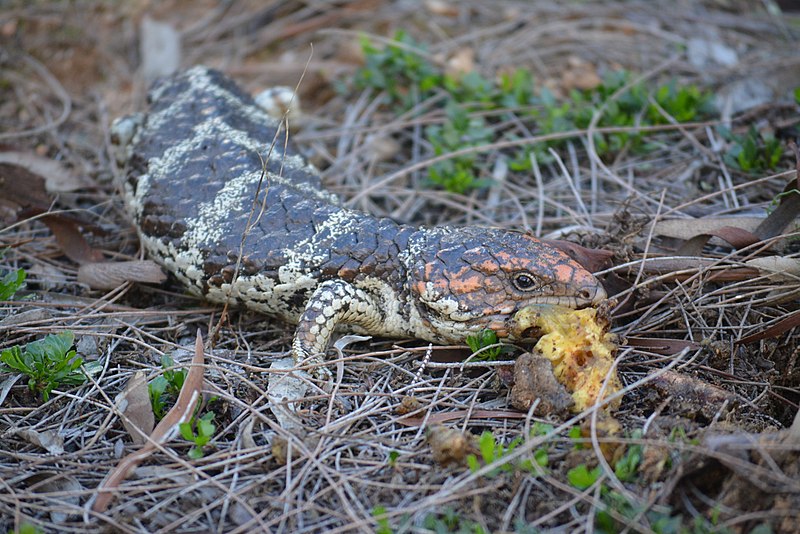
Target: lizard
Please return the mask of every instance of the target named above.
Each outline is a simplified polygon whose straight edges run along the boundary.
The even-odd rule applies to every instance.
[[[320,360],[336,329],[390,338],[416,338],[439,344],[463,343],[468,335],[492,328],[501,339],[515,341],[515,332],[509,325],[516,311],[534,304],[555,304],[576,308],[598,305],[607,295],[598,278],[558,248],[524,232],[489,227],[419,227],[345,208],[336,196],[322,188],[319,171],[279,138],[281,123],[258,106],[251,96],[220,72],[199,65],[158,81],[148,93],[148,111],[117,119],[112,126],[113,141],[119,145],[125,165],[124,191],[127,206],[145,250],[191,292],[213,303],[241,306],[297,324],[290,350],[296,364],[312,364],[320,377],[327,373]]]

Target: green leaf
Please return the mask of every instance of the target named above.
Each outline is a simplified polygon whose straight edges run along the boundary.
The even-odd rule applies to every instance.
[[[372,510],[372,517],[376,520],[378,527],[375,532],[378,534],[392,534],[392,530],[386,514],[386,508],[382,506],[375,506]]]
[[[15,346],[4,350],[0,354],[0,361],[4,364],[5,368],[2,368],[3,371],[17,371],[26,374],[32,374],[33,371],[30,363],[26,361],[19,346]]]
[[[29,377],[28,386],[33,393],[40,392],[44,401],[47,401],[52,390],[60,385],[80,385],[86,381],[86,376],[80,368],[83,363],[82,358],[76,356],[76,352],[71,349],[74,338],[73,332],[68,331],[57,334],[51,334],[42,339],[27,344],[24,349],[13,347],[0,353],[0,361],[3,365],[1,369],[5,371],[15,371],[25,374]]]
[[[42,534],[45,532],[41,528],[31,523],[27,522],[23,522],[20,526],[16,533],[17,534]],[[10,530],[8,534],[13,534],[14,531]]]
[[[549,464],[549,457],[548,450],[544,447],[539,447],[534,452],[534,461],[541,467],[547,467]]]
[[[214,417],[214,412],[208,412],[201,417],[197,421],[198,434],[201,436],[205,436],[208,437],[213,436],[216,428],[212,421]]]
[[[573,441],[577,441],[583,439],[583,435],[580,426],[574,426],[569,429],[568,433],[568,437]],[[580,443],[575,445],[581,445]]]
[[[166,390],[168,384],[166,378],[160,375],[153,379],[148,385],[148,391],[150,400],[154,413],[159,420],[164,416],[164,403],[162,399],[162,396]]]
[[[479,448],[482,458],[485,463],[492,463],[496,458],[496,450],[497,444],[494,435],[488,431],[484,431],[479,438]]]
[[[196,437],[193,431],[191,421],[186,421],[188,422],[183,422],[179,424],[179,430],[181,435],[185,440],[190,441],[194,441]]]
[[[467,464],[470,471],[474,473],[477,472],[480,467],[477,457],[473,454],[468,454],[466,458]]]
[[[638,467],[642,459],[643,450],[641,445],[630,445],[625,455],[615,464],[615,474],[621,481],[626,482],[632,481],[638,471]]]
[[[581,490],[588,488],[594,484],[599,478],[602,473],[602,468],[598,466],[591,470],[588,469],[585,464],[581,464],[568,471],[567,476],[568,482],[574,487]]]
[[[19,269],[19,270],[10,272],[4,275],[0,280],[0,301],[11,300],[16,292],[18,290],[22,287],[26,278],[26,271]]]

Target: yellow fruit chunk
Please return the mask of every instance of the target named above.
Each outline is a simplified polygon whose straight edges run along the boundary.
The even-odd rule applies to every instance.
[[[520,310],[514,317],[518,334],[534,329],[543,334],[535,346],[536,350],[552,362],[555,378],[571,392],[575,404],[572,411],[580,412],[598,402],[603,384],[608,375],[608,381],[603,392],[603,399],[621,390],[622,385],[615,371],[610,374],[617,346],[615,342],[616,336],[608,332],[608,321],[593,308],[577,310],[555,305],[533,305]],[[611,411],[619,407],[620,400],[616,399],[605,406]]]

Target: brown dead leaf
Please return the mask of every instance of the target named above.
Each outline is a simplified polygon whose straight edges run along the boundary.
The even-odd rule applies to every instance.
[[[748,217],[685,219],[677,219],[656,223],[655,231],[660,234],[683,238],[687,240],[678,250],[678,255],[701,256],[704,245],[713,237],[718,237],[737,249],[745,248],[761,241],[772,239],[781,235],[784,231],[800,214],[800,190],[798,186],[798,179],[792,179],[787,184],[780,198],[779,206],[764,219]],[[800,171],[800,155],[797,165]],[[754,221],[758,224],[753,227]]]
[[[690,257],[675,258],[668,257],[666,258],[648,258],[643,267],[643,272],[649,275],[667,275],[674,273],[672,277],[666,280],[682,280],[695,275],[694,271],[702,271],[725,266],[725,270],[715,270],[709,274],[709,279],[721,281],[728,281],[748,279],[759,275],[758,269],[749,267],[738,267],[722,264],[714,258]],[[626,273],[635,277],[640,266],[634,266]]]
[[[622,426],[618,420],[609,416],[601,416],[595,424],[591,419],[584,419],[580,425],[581,437],[590,440],[594,431],[599,438],[611,438],[619,435],[622,431]],[[607,461],[613,464],[621,458],[627,448],[625,443],[608,439],[601,439],[599,445],[600,450]]]
[[[734,342],[737,345],[747,344],[765,339],[775,338],[781,335],[791,329],[800,326],[800,309],[791,313],[776,323],[759,332],[742,337]]]
[[[69,515],[64,509],[76,510],[80,505],[80,498],[85,489],[76,477],[53,471],[43,471],[26,478],[23,482],[27,490],[49,500],[62,503],[60,507],[53,507],[49,514],[52,522],[56,524],[64,524],[67,520]]]
[[[759,225],[755,232],[758,235],[763,239],[771,238],[781,234],[797,217],[800,212],[800,146],[794,143],[794,149],[796,161],[795,172],[795,178],[789,181],[785,187],[783,193],[780,197],[780,202],[777,208],[769,214],[767,218]]]
[[[268,382],[267,396],[271,410],[281,428],[288,430],[298,429],[302,428],[302,422],[297,415],[297,411],[301,402],[305,399],[308,388],[308,375],[305,371],[295,370],[296,365],[293,358],[288,357],[273,361],[270,367],[270,372]]]
[[[569,241],[553,239],[544,239],[543,241],[561,250],[592,273],[601,270],[606,267],[613,256],[613,252],[608,250],[598,249],[590,249]]]
[[[677,252],[678,255],[691,256],[698,256],[702,255],[703,248],[711,237],[718,237],[736,249],[742,249],[761,241],[759,236],[747,230],[732,226],[725,226],[709,231],[707,230],[700,234],[695,236],[683,243]]]
[[[35,216],[50,229],[63,253],[78,264],[101,261],[103,257],[101,252],[91,247],[82,235],[80,228],[94,228],[92,224],[87,224],[71,215],[59,214],[49,214],[53,201],[48,191],[70,191],[84,187],[79,179],[56,162],[33,154],[18,152],[0,152],[0,204],[11,210],[20,219]]]
[[[800,280],[800,259],[795,257],[773,256],[768,256],[751,259],[744,263],[749,266],[757,268],[763,274],[771,280],[776,282],[795,281]]]
[[[93,262],[99,262],[103,260],[102,252],[90,246],[79,229],[79,223],[69,218],[58,215],[47,215],[39,218],[52,232],[62,252],[70,259],[80,265]]]
[[[54,430],[37,431],[30,428],[14,430],[13,433],[23,438],[29,442],[46,450],[51,454],[57,456],[64,454],[64,442],[62,437]]]
[[[95,502],[90,501],[92,511],[96,513],[103,513],[108,507],[114,495],[113,490],[120,485],[137,466],[157,450],[157,446],[163,444],[178,432],[178,428],[181,423],[191,420],[194,410],[202,396],[202,389],[204,382],[204,352],[202,336],[198,329],[195,347],[195,353],[183,385],[175,404],[154,429],[146,443],[138,450],[131,453],[122,459],[114,470],[110,472],[97,488]]]
[[[628,337],[627,336],[625,346],[630,347],[644,349],[653,353],[665,355],[674,355],[686,349],[694,350],[698,349],[702,346],[697,342],[686,340],[662,338]]]
[[[670,448],[652,445],[643,447],[641,464],[639,470],[649,483],[654,483],[660,479],[670,460]]]
[[[733,393],[706,382],[698,378],[669,370],[657,376],[648,384],[662,395],[671,399],[670,409],[683,415],[699,414],[709,421],[714,419],[720,411],[728,411],[741,401],[740,397]]]
[[[664,219],[659,220],[654,224],[653,231],[654,234],[670,237],[678,239],[688,240],[698,235],[715,231],[720,228],[727,227],[737,227],[754,233],[757,227],[764,221],[764,217],[705,217],[703,218],[686,218]]]
[[[243,448],[250,449],[255,449],[257,446],[253,435],[256,418],[252,415],[249,415],[239,426],[239,436]]]
[[[22,208],[37,208],[43,211],[47,210],[52,202],[45,188],[45,180],[40,176],[29,171],[22,167],[11,164],[0,163],[0,202],[15,212]]]
[[[114,289],[126,282],[134,282],[160,284],[166,280],[166,276],[160,266],[151,260],[134,260],[136,261],[90,263],[85,263],[80,266],[78,272],[78,281],[94,289]]]
[[[124,427],[131,437],[133,443],[137,445],[143,445],[154,428],[155,420],[149,396],[148,386],[144,372],[138,371],[127,383],[124,390],[116,396],[115,402],[122,415],[121,419]]]
[[[360,66],[365,64],[365,55],[359,39],[356,38],[352,39],[345,39],[340,42],[336,49],[335,59],[341,63]]]
[[[449,421],[467,419],[471,421],[486,419],[524,419],[528,415],[516,410],[456,410],[451,412],[442,412],[431,414],[424,416],[406,417],[398,419],[399,423],[405,426],[414,427],[422,425],[425,421],[428,425],[444,423]]]
[[[0,153],[0,164],[6,164],[20,167],[33,174],[43,178],[46,191],[51,193],[75,191],[87,186],[77,174],[68,169],[60,162],[28,152],[6,151]]]

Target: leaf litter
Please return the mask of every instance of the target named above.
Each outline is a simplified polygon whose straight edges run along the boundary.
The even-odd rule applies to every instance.
[[[796,413],[800,399],[797,354],[797,206],[795,161],[785,139],[783,153],[755,154],[752,142],[731,159],[725,152],[753,126],[780,135],[798,127],[791,90],[797,86],[796,14],[773,15],[758,2],[739,11],[699,2],[668,10],[643,2],[584,4],[353,1],[337,7],[288,2],[267,6],[242,1],[223,8],[175,0],[149,6],[14,4],[0,16],[0,38],[14,41],[0,55],[0,137],[3,153],[26,156],[0,163],[1,273],[26,270],[25,286],[0,305],[0,342],[4,349],[67,330],[97,339],[99,371],[85,385],[57,388],[45,405],[26,392],[25,381],[2,376],[0,479],[0,528],[18,529],[26,522],[47,530],[111,528],[127,531],[376,530],[383,516],[394,531],[442,529],[612,531],[626,528],[645,532],[676,523],[745,532],[767,522],[775,532],[789,532],[798,519]],[[143,107],[144,88],[133,51],[144,15],[181,34],[183,66],[201,61],[224,69],[253,93],[275,85],[295,86],[314,41],[314,52],[300,93],[306,113],[296,143],[321,170],[327,186],[360,209],[420,224],[487,224],[539,232],[597,271],[619,303],[611,326],[620,339],[619,368],[623,394],[614,433],[592,409],[571,416],[513,410],[500,362],[448,363],[438,355],[462,349],[376,339],[343,348],[336,358],[342,371],[334,393],[312,389],[297,406],[303,421],[291,433],[276,422],[269,387],[287,372],[271,366],[285,357],[292,328],[235,309],[224,315],[184,293],[143,261],[133,228],[123,213],[107,126],[112,118]],[[407,30],[437,64],[471,83],[479,75],[490,81],[523,65],[557,98],[597,89],[607,73],[624,68],[649,81],[719,88],[721,120],[735,133],[729,139],[718,132],[718,118],[644,128],[647,152],[623,144],[616,153],[598,154],[597,136],[634,133],[635,126],[602,125],[615,106],[608,104],[574,133],[532,130],[525,105],[495,113],[468,106],[472,118],[482,117],[488,143],[468,148],[482,179],[496,178],[492,187],[459,195],[431,188],[425,177],[434,157],[424,129],[444,121],[441,89],[401,114],[382,104],[380,91],[338,88],[364,63],[361,32],[386,45],[398,27]],[[123,456],[138,451],[113,401],[138,372],[153,373],[182,338],[219,323],[205,378],[216,393],[214,450],[190,462],[180,437],[152,448],[133,476],[97,492]],[[474,472],[464,463],[484,430],[492,433],[498,460]],[[455,460],[439,465],[424,440],[435,423],[437,435],[458,437]],[[563,138],[556,158],[514,159],[516,147],[536,146]],[[20,471],[49,478],[54,471],[80,484],[46,485],[27,493]],[[744,154],[778,167],[755,174],[731,166]],[[61,440],[55,456],[33,440],[37,434]],[[548,460],[544,472],[518,470],[528,457]],[[735,111],[745,88],[751,107]],[[638,463],[641,479],[620,471]],[[583,491],[569,481],[579,480],[597,491]],[[414,398],[412,416],[399,407]],[[376,156],[374,139],[389,147]]]

